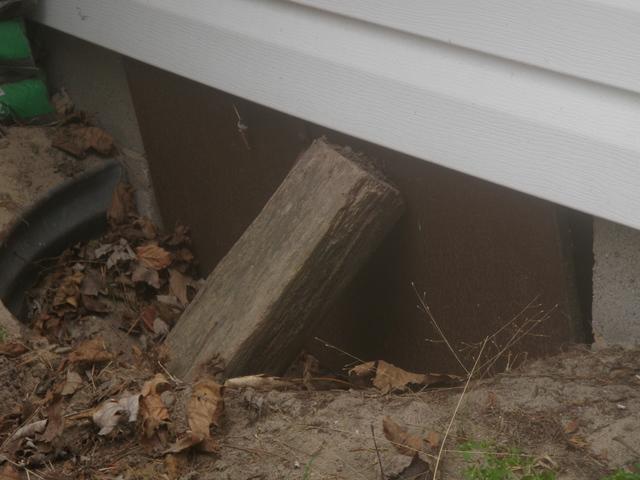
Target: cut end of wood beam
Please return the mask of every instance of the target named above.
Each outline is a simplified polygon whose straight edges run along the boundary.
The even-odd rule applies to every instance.
[[[259,373],[279,374],[291,363],[332,304],[401,215],[403,204],[399,191],[387,182],[366,160],[347,149],[331,146],[321,139],[316,141],[301,156],[288,175],[257,217],[210,275],[203,287],[167,338],[171,353],[170,370],[179,378],[190,379],[213,362],[222,366],[227,377]]]

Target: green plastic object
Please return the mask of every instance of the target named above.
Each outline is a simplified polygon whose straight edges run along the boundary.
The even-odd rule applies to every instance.
[[[11,20],[0,20],[0,65],[11,63],[18,61],[25,61],[32,62],[31,57],[31,52],[28,40],[25,33],[24,25],[21,19],[13,19]]]
[[[54,109],[49,101],[48,92],[45,84],[41,78],[36,77],[0,86],[0,120],[9,120],[28,121],[32,119],[54,114]]]

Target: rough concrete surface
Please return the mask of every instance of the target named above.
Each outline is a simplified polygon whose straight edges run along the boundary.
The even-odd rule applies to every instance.
[[[45,50],[44,67],[51,93],[64,88],[73,101],[77,109],[87,112],[97,124],[113,136],[120,151],[119,159],[123,162],[127,171],[129,180],[134,187],[140,213],[151,218],[158,226],[162,224],[150,177],[142,140],[130,93],[121,55],[111,51],[46,27],[37,28],[37,37]]]
[[[156,225],[162,228],[163,224],[162,218],[157,203],[147,161],[145,156],[129,149],[121,149],[121,153],[117,158],[124,166],[127,173],[127,180],[133,186],[138,210],[141,215],[149,217]]]
[[[616,344],[631,346],[640,344],[640,231],[601,219],[594,219],[594,253],[595,261],[593,273],[593,326],[596,343],[604,345]]]
[[[45,49],[44,68],[52,93],[59,89],[64,88],[78,107],[93,116],[97,124],[113,135],[119,145],[142,153],[144,149],[123,66],[121,56],[111,51],[62,33],[41,26],[37,32],[37,37]]]

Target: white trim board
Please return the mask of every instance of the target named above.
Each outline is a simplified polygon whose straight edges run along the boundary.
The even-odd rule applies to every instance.
[[[438,41],[416,34],[281,0],[141,0],[119,1],[87,0],[41,0],[36,19],[52,27],[186,77],[310,121],[480,178],[640,229],[640,94],[614,87],[610,81],[599,83],[565,74]]]
[[[432,39],[593,81],[640,93],[640,3],[636,0],[404,0],[400,1],[378,0],[292,0],[290,1]]]

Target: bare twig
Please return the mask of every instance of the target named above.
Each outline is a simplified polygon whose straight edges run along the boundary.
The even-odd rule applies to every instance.
[[[336,346],[335,346],[324,340],[318,337],[314,337],[315,340],[323,344],[325,347],[330,348],[337,351],[342,354],[347,356],[360,363],[365,363],[365,361],[360,358],[345,351]]]
[[[0,447],[0,452],[5,450],[4,449],[7,445],[13,438],[16,432],[21,428],[31,421],[34,417],[39,414],[41,408],[42,407],[38,406],[33,413],[18,426],[5,440]]]
[[[157,362],[161,369],[166,373],[170,380],[177,384],[183,384],[184,382],[176,377],[172,374],[169,371],[159,360],[158,362]]]
[[[420,295],[416,287],[414,282],[411,282],[411,285],[420,303],[419,307],[421,311],[425,313],[433,325],[436,330],[443,340],[455,358],[468,376],[469,371],[459,357],[456,351],[452,346],[446,337],[444,333],[438,324],[433,315],[423,296]]]
[[[549,319],[552,312],[556,309],[557,305],[548,312],[545,312],[541,318],[534,318],[528,320],[516,330],[515,334],[510,338],[504,346],[497,354],[490,358],[479,366],[478,370],[484,370],[483,375],[485,375],[506,351],[528,335],[535,328],[545,321]]]
[[[240,135],[247,150],[251,150],[249,142],[247,137],[247,133],[248,127],[243,121],[237,108],[235,104],[233,104],[233,108],[235,112],[237,119],[237,128]]]
[[[380,470],[381,480],[385,480],[386,478],[383,467],[380,455],[375,436],[374,427],[372,423],[370,426],[373,442],[377,457]]]
[[[440,447],[437,457],[432,479],[435,480],[444,449],[448,435],[455,420],[458,411],[461,405],[471,380],[476,370],[477,366],[487,342],[489,338],[485,338],[475,362],[471,371],[469,374],[463,390],[458,401],[444,435]]]

